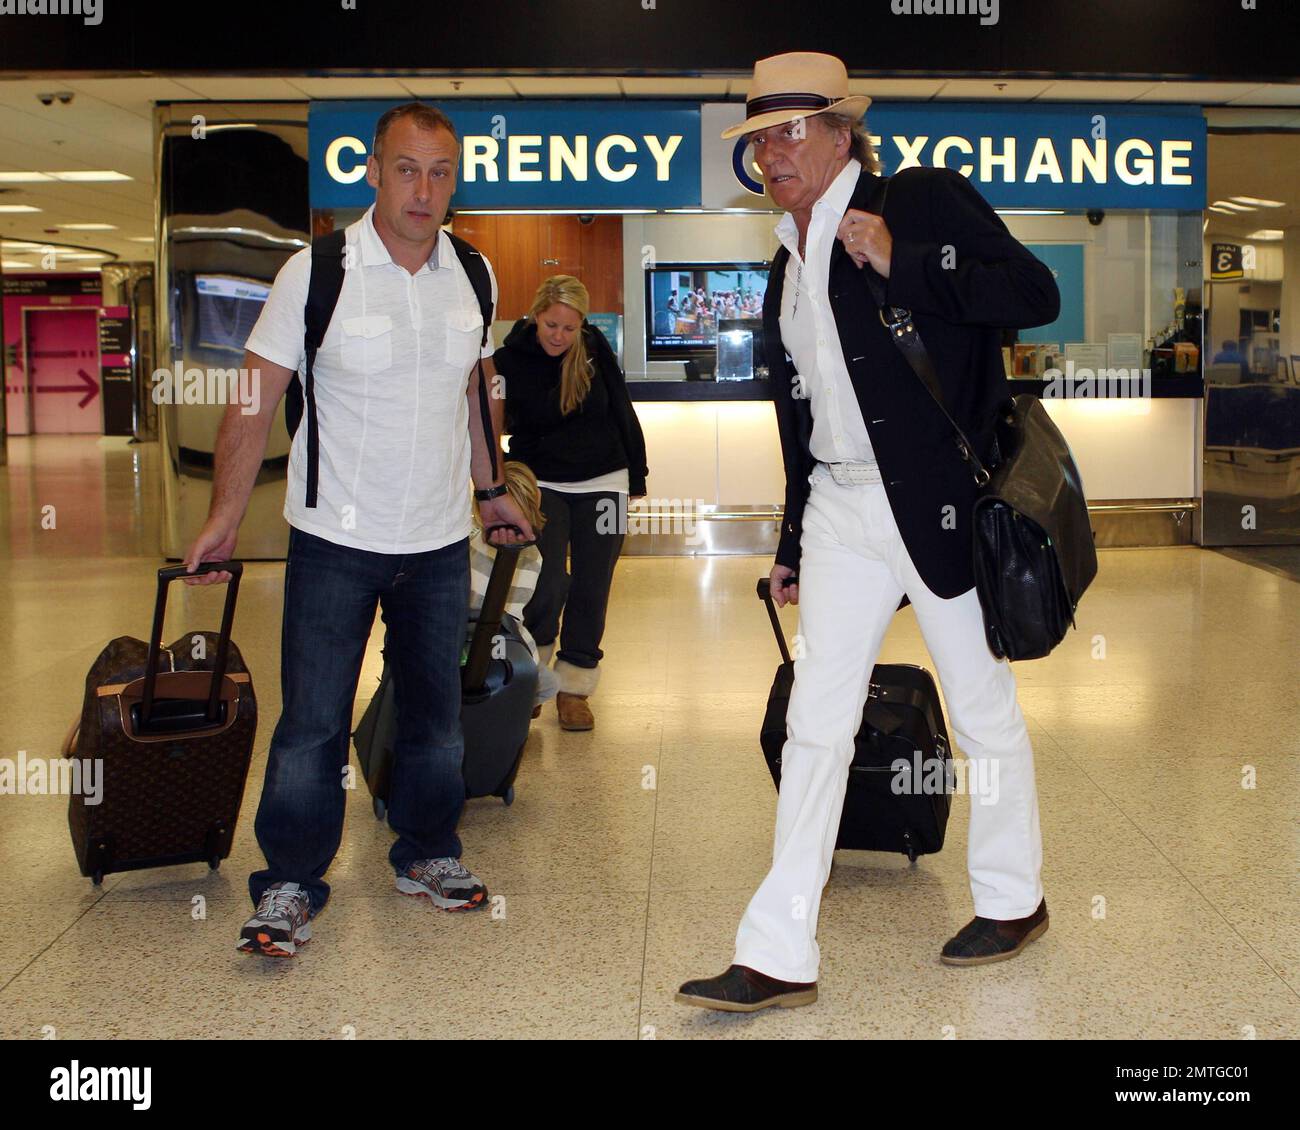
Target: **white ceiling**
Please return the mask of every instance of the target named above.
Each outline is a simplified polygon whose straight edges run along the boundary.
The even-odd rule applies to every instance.
[[[0,213],[0,240],[77,244],[110,252],[127,261],[152,258],[150,246],[130,239],[153,235],[152,104],[167,101],[301,101],[326,98],[410,98],[670,97],[705,100],[743,99],[749,76],[641,77],[518,75],[513,76],[178,76],[0,80],[0,172],[113,169],[134,179],[110,184],[0,184],[0,204],[27,204],[42,210],[34,213]],[[1300,85],[1139,81],[1090,82],[1050,79],[854,78],[851,89],[881,99],[937,100],[962,99],[1022,101],[1179,102],[1210,106],[1267,108],[1255,115],[1264,124],[1300,128]],[[1271,192],[1256,189],[1275,179],[1242,181],[1233,193],[1284,199],[1294,196],[1294,179]],[[72,223],[110,223],[117,229],[109,232],[70,232],[63,226]],[[73,92],[71,104],[41,105],[38,93]],[[34,255],[0,248],[4,261],[35,263]],[[1211,184],[1236,182],[1211,170]],[[1251,160],[1250,147],[1240,147],[1242,159]]]

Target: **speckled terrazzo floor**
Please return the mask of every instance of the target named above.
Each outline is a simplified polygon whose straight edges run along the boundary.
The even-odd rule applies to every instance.
[[[390,833],[372,817],[364,787],[351,794],[343,847],[330,875],[335,898],[316,923],[316,940],[291,964],[240,957],[231,944],[247,911],[245,874],[260,863],[251,824],[278,700],[279,564],[249,565],[235,634],[256,679],[263,722],[234,854],[216,874],[200,865],[109,876],[100,890],[78,875],[68,839],[65,797],[0,796],[0,1037],[190,1037],[860,1037],[1227,1038],[1300,1036],[1300,824],[1300,583],[1196,549],[1107,551],[1074,633],[1050,659],[1016,667],[1036,752],[1051,930],[1015,962],[961,971],[938,964],[938,947],[971,913],[964,869],[967,799],[957,796],[946,849],[911,868],[902,858],[840,852],[823,904],[821,1000],[813,1007],[743,1018],[682,1008],[671,999],[678,982],[725,968],[738,916],[767,866],[775,798],[756,744],[775,654],[766,618],[752,593],[764,559],[624,559],[617,573],[594,733],[563,734],[550,708],[533,728],[512,809],[490,800],[470,802],[461,825],[467,861],[503,899],[496,915],[441,915],[394,893],[385,858]],[[157,452],[105,440],[10,440],[10,467],[0,469],[0,664],[0,756],[52,756],[78,703],[85,668],[106,639],[147,630],[157,538],[148,477]],[[926,662],[910,610],[893,626],[883,659]],[[174,628],[215,622],[220,593],[188,592],[174,611]],[[378,677],[377,638],[363,672],[361,710]],[[59,505],[58,530],[40,531],[39,506]],[[1242,788],[1244,766],[1254,767],[1255,788]]]

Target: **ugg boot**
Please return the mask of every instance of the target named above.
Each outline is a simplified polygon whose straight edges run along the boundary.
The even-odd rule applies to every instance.
[[[556,701],[561,728],[565,730],[580,731],[591,730],[594,726],[594,718],[587,702],[588,696],[595,690],[599,677],[599,669],[580,667],[558,658],[553,666],[560,686]]]
[[[557,709],[561,729],[568,731],[588,731],[594,728],[594,718],[587,704],[587,697],[561,691],[557,695]]]

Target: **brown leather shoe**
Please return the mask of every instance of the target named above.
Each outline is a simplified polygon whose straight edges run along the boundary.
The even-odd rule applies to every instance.
[[[753,1012],[769,1007],[791,1008],[814,1003],[817,998],[817,982],[803,983],[786,982],[768,976],[751,968],[732,964],[725,973],[713,978],[685,982],[674,999],[679,1003],[729,1012]]]
[[[954,937],[946,943],[941,952],[941,961],[946,964],[960,966],[974,966],[1006,960],[1018,955],[1027,945],[1047,931],[1049,922],[1045,898],[1032,915],[1016,920],[996,920],[976,916]]]
[[[556,701],[560,725],[563,730],[572,731],[586,731],[594,728],[594,718],[587,704],[587,696],[571,694],[566,692],[559,692]]]

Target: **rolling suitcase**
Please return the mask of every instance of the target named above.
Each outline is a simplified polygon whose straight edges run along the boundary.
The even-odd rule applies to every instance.
[[[953,787],[952,758],[938,691],[928,670],[914,665],[878,664],[874,667],[861,726],[858,730],[836,844],[837,848],[905,853],[912,862],[919,855],[939,852],[943,846]],[[786,719],[795,670],[770,593],[768,578],[758,581],[758,594],[765,603],[783,660],[775,675],[761,731],[761,744],[767,765],[779,790],[782,750],[787,738]]]
[[[504,612],[519,551],[531,543],[498,547],[478,621],[471,621],[467,630],[467,653],[461,669],[462,689],[461,723],[464,735],[463,773],[467,797],[498,796],[509,806],[514,800],[514,783],[527,737],[538,683],[537,665],[515,619]],[[395,707],[391,677],[386,664],[377,690],[353,734],[358,759],[371,793],[376,818],[383,819],[387,810],[396,728]]]
[[[98,883],[111,872],[205,861],[214,871],[230,851],[254,744],[257,714],[251,677],[231,636],[242,563],[202,563],[197,572],[231,572],[220,632],[188,632],[165,648],[161,642],[169,583],[187,574],[184,565],[160,569],[150,643],[129,637],[114,638],[101,652],[87,674],[81,718],[65,740],[64,756],[102,762],[102,796],[99,804],[85,804],[81,796],[70,796],[69,825],[80,872]]]

